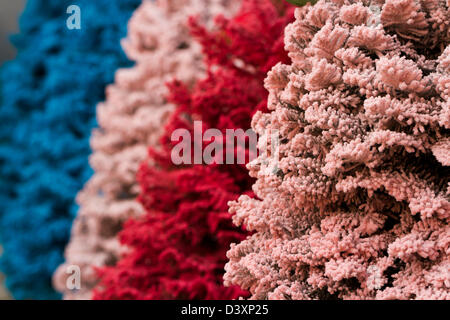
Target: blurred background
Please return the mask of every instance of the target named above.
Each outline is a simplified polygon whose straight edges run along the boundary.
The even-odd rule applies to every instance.
[[[10,35],[18,32],[18,18],[23,9],[25,4],[25,0],[0,0],[0,65],[7,60],[13,59],[16,53],[14,47],[10,44],[9,39]],[[3,286],[3,278],[0,273],[0,300],[6,299],[10,298]],[[0,246],[0,256],[2,251]]]
[[[13,59],[15,55],[15,51],[9,40],[9,35],[18,32],[18,18],[24,7],[25,0],[0,0],[0,64],[7,60]]]

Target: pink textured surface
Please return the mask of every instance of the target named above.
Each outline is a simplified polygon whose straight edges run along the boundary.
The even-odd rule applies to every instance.
[[[262,156],[248,165],[252,176],[257,178],[254,190],[261,201],[244,196],[230,205],[236,225],[244,224],[256,233],[230,249],[225,278],[226,284],[236,284],[251,291],[253,299],[450,299],[450,202],[449,164],[450,90],[449,1],[421,0],[358,1],[352,4],[347,1],[321,1],[315,5],[297,9],[295,22],[286,28],[285,44],[293,63],[289,65],[278,64],[269,74],[265,84],[269,92],[269,114],[257,113],[253,120],[253,128],[261,134],[263,142],[269,130],[279,130],[279,161]]]
[[[197,14],[201,21],[208,24],[217,13],[226,14],[234,10],[240,1],[218,0],[160,0],[155,2],[145,1],[133,16],[129,23],[129,34],[123,45],[128,57],[137,62],[133,68],[120,70],[116,73],[115,83],[107,88],[107,101],[98,105],[97,112],[99,127],[92,135],[91,144],[93,151],[89,162],[96,172],[76,198],[80,208],[72,230],[72,236],[65,253],[66,262],[58,268],[54,276],[54,286],[63,293],[65,299],[91,299],[91,291],[97,282],[95,267],[115,264],[123,249],[118,242],[117,235],[124,221],[143,214],[142,206],[135,199],[140,189],[136,181],[136,173],[142,161],[146,160],[148,145],[157,147],[157,142],[165,122],[173,107],[166,99],[167,90],[165,83],[176,78],[189,85],[204,74],[205,69],[203,65],[200,45],[191,40],[187,26],[188,16]],[[66,290],[67,266],[76,265],[81,268],[81,290],[71,292]]]

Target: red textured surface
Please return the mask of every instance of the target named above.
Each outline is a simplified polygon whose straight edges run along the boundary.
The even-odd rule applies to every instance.
[[[224,287],[222,278],[227,251],[231,243],[242,241],[247,235],[246,231],[233,226],[227,203],[245,193],[250,195],[253,182],[244,165],[209,165],[173,166],[170,156],[173,145],[169,138],[175,129],[185,128],[193,132],[192,120],[202,120],[204,129],[216,128],[225,133],[225,129],[241,128],[245,130],[249,128],[252,116],[258,110],[263,110],[267,104],[267,93],[263,85],[266,72],[279,61],[285,61],[289,59],[283,49],[283,29],[293,18],[293,10],[277,1],[275,6],[270,0],[245,0],[237,16],[230,20],[218,16],[216,27],[213,31],[208,31],[191,19],[190,24],[194,35],[203,46],[209,70],[208,75],[193,88],[188,88],[182,83],[175,81],[169,84],[171,100],[177,107],[161,139],[163,150],[150,149],[149,154],[156,161],[157,166],[142,165],[138,177],[142,190],[139,199],[148,213],[141,219],[128,221],[120,235],[120,241],[131,249],[116,265],[99,271],[101,282],[95,292],[94,299],[234,299],[248,294],[237,287]],[[237,60],[243,61],[246,67],[236,67]]]

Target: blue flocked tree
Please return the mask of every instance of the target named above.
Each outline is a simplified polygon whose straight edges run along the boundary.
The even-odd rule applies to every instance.
[[[105,86],[113,81],[115,69],[131,65],[121,50],[120,41],[126,34],[127,21],[142,0],[28,0],[25,10],[20,19],[20,34],[11,38],[18,51],[18,57],[1,68],[0,135],[0,240],[4,250],[0,263],[0,271],[5,274],[7,287],[16,299],[56,299],[60,296],[52,289],[51,278],[53,271],[63,260],[63,250],[69,238],[71,225],[77,209],[73,199],[91,173],[88,163],[90,132],[96,124],[95,115],[96,104],[104,98]],[[69,30],[66,25],[68,5],[77,4],[81,10],[81,30]]]

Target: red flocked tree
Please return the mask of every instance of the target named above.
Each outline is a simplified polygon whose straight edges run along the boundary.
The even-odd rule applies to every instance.
[[[226,255],[231,243],[243,240],[248,232],[232,225],[227,203],[238,198],[242,194],[252,195],[251,186],[254,181],[249,176],[245,165],[198,164],[192,165],[174,165],[171,159],[172,148],[178,143],[171,141],[172,133],[178,129],[186,129],[194,136],[194,121],[202,121],[202,129],[216,128],[225,134],[226,129],[249,129],[252,115],[258,110],[264,110],[267,103],[267,94],[263,84],[267,72],[277,63],[289,59],[283,47],[283,30],[293,19],[293,9],[282,1],[268,0],[244,0],[237,16],[229,20],[219,16],[216,20],[216,26],[211,32],[198,24],[195,18],[190,19],[191,32],[203,46],[208,69],[207,76],[192,89],[177,81],[170,83],[170,101],[177,106],[161,139],[162,150],[149,149],[149,155],[157,165],[143,164],[138,174],[141,190],[139,200],[146,208],[146,215],[136,220],[129,220],[120,234],[120,242],[129,249],[116,266],[99,270],[100,283],[95,292],[94,299],[234,299],[248,294],[237,287],[224,287],[222,278]],[[204,147],[211,142],[202,142]],[[235,149],[235,153],[244,151]]]

